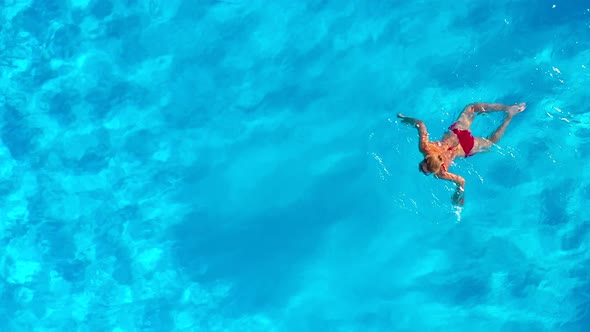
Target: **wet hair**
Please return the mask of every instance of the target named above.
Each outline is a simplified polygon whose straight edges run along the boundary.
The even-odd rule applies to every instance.
[[[437,173],[440,169],[442,161],[442,159],[440,156],[429,154],[424,159],[424,161],[428,169],[431,173]]]

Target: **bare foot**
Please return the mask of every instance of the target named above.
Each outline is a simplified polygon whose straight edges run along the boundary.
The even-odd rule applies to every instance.
[[[521,104],[510,106],[506,111],[506,112],[509,116],[513,116],[525,110],[526,106],[526,104],[524,103],[519,103]]]

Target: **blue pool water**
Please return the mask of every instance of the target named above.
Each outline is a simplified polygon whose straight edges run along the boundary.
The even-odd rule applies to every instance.
[[[1,12],[0,233],[0,331],[587,331],[590,324],[590,168],[585,166],[590,153],[590,4],[584,0],[494,1],[344,1],[14,0],[4,1]],[[452,185],[420,174],[417,131],[395,121],[398,112],[424,119],[433,139],[439,138],[466,104],[476,101],[529,104],[525,112],[516,116],[501,141],[488,153],[457,161],[452,170],[466,178],[466,205],[462,208],[451,206]],[[474,133],[484,137],[502,122],[501,113],[475,118]]]

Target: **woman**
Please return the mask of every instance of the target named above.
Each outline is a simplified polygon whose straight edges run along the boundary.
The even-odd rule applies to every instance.
[[[468,157],[480,152],[487,152],[491,146],[499,141],[514,115],[524,111],[526,103],[510,106],[499,104],[475,103],[466,106],[456,122],[451,126],[440,141],[429,142],[427,129],[422,121],[400,114],[396,117],[401,118],[403,123],[409,124],[418,128],[420,139],[419,150],[425,156],[419,165],[419,171],[427,175],[433,174],[437,178],[451,181],[458,185],[452,199],[454,204],[464,205],[464,190],[465,180],[461,176],[448,172],[448,168],[456,157]],[[502,124],[487,138],[475,137],[471,134],[470,127],[476,114],[486,113],[504,110],[506,116]]]

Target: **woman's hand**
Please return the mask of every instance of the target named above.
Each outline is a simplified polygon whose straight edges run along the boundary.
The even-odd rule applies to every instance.
[[[464,204],[464,190],[463,186],[458,186],[452,198],[453,205],[454,204],[459,206],[463,206]]]

